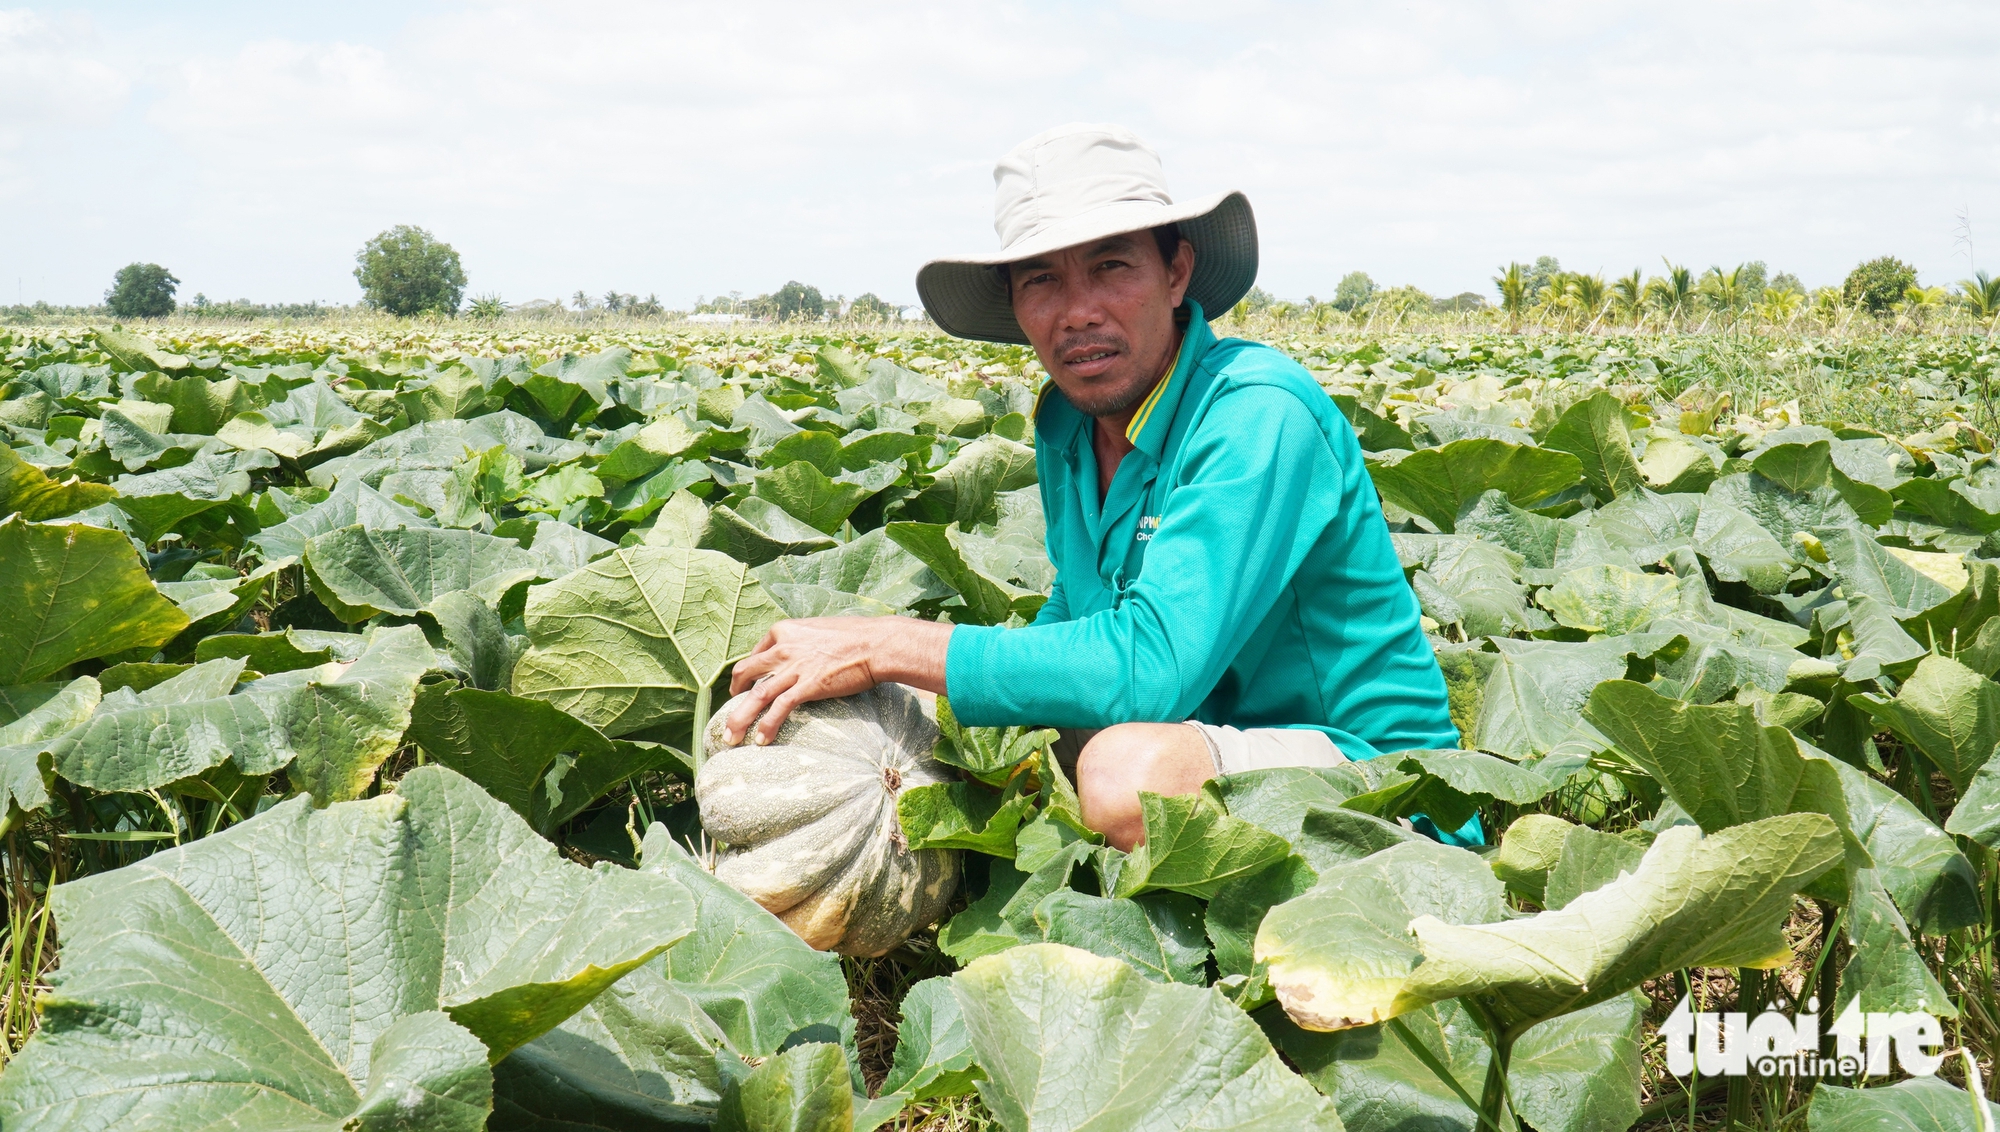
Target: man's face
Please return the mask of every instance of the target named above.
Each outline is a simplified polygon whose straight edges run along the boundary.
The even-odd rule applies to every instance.
[[[1183,239],[1171,261],[1163,261],[1152,233],[1143,231],[1078,245],[1010,265],[1013,312],[1052,380],[1076,408],[1092,417],[1113,417],[1131,410],[1149,393],[1167,367],[1177,344],[1173,312],[1184,296],[1193,268],[1193,246]]]

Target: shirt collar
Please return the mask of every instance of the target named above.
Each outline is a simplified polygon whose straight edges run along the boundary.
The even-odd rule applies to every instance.
[[[1172,423],[1193,365],[1214,339],[1206,324],[1204,313],[1196,301],[1190,298],[1185,301],[1191,312],[1180,348],[1174,362],[1143,401],[1129,423],[1125,433],[1128,441],[1154,459],[1158,460],[1172,429]]]

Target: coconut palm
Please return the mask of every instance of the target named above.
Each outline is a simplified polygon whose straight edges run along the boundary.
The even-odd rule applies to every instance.
[[[1594,320],[1603,314],[1609,302],[1609,286],[1602,275],[1590,275],[1579,272],[1568,276],[1568,289],[1582,317]]]
[[[1722,313],[1726,320],[1733,321],[1735,314],[1746,305],[1744,267],[1740,264],[1737,268],[1725,273],[1718,267],[1711,267],[1701,280],[1700,290],[1714,309]]]
[[[1693,309],[1698,290],[1692,272],[1684,266],[1676,265],[1662,258],[1668,272],[1664,276],[1652,278],[1647,285],[1648,297],[1662,313],[1670,324],[1685,318]]]
[[[1804,304],[1804,296],[1798,291],[1787,290],[1766,290],[1754,309],[1756,316],[1766,324],[1776,326],[1790,324]]]
[[[1521,318],[1526,306],[1529,282],[1529,268],[1517,262],[1502,269],[1502,274],[1493,278],[1501,299],[1501,306],[1510,318],[1510,332],[1519,332]]]
[[[1647,292],[1641,271],[1636,268],[1631,274],[1618,278],[1611,283],[1611,299],[1615,310],[1622,315],[1637,320],[1640,316]]]
[[[1974,279],[1962,280],[1957,284],[1965,301],[1980,319],[1989,321],[2000,315],[2000,278],[1990,277],[1988,272],[1976,272]]]
[[[1942,311],[1948,299],[1948,292],[1943,286],[1928,288],[1912,285],[1906,288],[1904,301],[1897,306],[1898,313],[1910,323],[1920,327]]]

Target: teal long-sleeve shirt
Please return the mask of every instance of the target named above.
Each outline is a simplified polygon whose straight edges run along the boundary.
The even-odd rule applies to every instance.
[[[1050,384],[1036,409],[1037,466],[1056,586],[1032,625],[1011,629],[960,625],[950,638],[946,676],[953,711],[965,724],[1091,727],[1191,719],[1240,727],[1311,727],[1325,732],[1352,759],[1407,749],[1458,746],[1442,675],[1429,647],[1351,427],[1305,369],[1273,348],[1212,335],[1199,308],[1193,307],[1177,362],[1136,412],[1126,434],[1132,442],[1100,507],[1091,420]]]

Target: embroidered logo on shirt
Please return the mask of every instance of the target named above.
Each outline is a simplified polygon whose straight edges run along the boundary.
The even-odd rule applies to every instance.
[[[1135,534],[1135,541],[1149,541],[1153,536],[1160,524],[1160,516],[1154,515],[1142,515],[1139,520]]]

